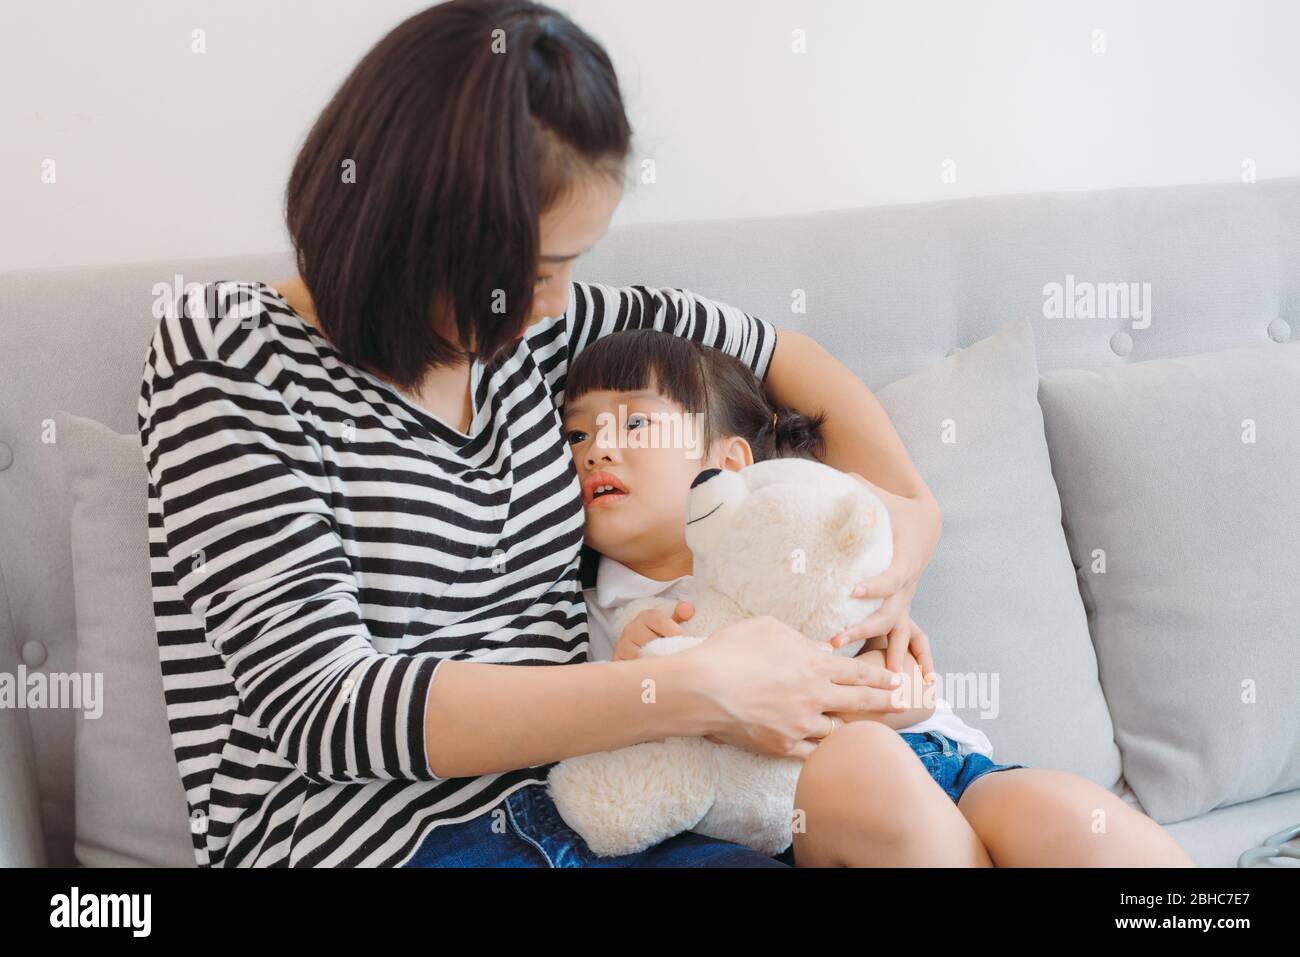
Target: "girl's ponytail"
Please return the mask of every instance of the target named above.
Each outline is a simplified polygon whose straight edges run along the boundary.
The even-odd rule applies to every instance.
[[[825,439],[824,433],[825,415],[822,411],[810,417],[790,407],[780,407],[773,412],[769,430],[771,438],[772,457],[799,457],[820,459],[824,451]]]

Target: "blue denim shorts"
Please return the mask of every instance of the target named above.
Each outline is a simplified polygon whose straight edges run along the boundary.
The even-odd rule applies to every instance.
[[[957,744],[943,734],[932,731],[920,732],[900,732],[901,736],[918,756],[931,776],[956,804],[970,784],[985,774],[998,771],[1026,767],[1021,764],[999,764],[980,753],[961,754]]]

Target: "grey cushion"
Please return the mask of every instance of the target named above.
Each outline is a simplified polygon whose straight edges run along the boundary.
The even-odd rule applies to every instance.
[[[930,637],[942,695],[962,719],[986,732],[993,744],[995,760],[1073,771],[1111,789],[1119,782],[1120,765],[1083,608],[1062,529],[1059,497],[1053,482],[1037,397],[1038,377],[1032,330],[1027,320],[1007,321],[993,335],[876,392],[942,509],[944,532],[913,603],[912,616]],[[962,707],[961,688],[984,688],[992,707]]]
[[[1261,844],[1268,838],[1300,825],[1300,788],[1252,801],[1220,808],[1200,816],[1168,825],[1167,830],[1199,867],[1234,867],[1243,851]],[[1258,862],[1257,867],[1300,869],[1300,858],[1277,858]],[[1288,844],[1295,851],[1300,853],[1300,836]]]
[[[102,715],[94,719],[78,711],[74,755],[76,786],[76,860],[85,866],[194,866],[184,794],[171,750],[149,588],[150,576],[145,501],[147,479],[136,435],[121,435],[92,420],[57,411],[54,416],[57,444],[72,502],[71,531],[77,631],[76,671],[103,675]]]
[[[1138,363],[1104,370],[1063,370],[1042,375],[1040,398],[1073,561],[1077,568],[1123,762],[1124,775],[1147,812],[1160,822],[1178,821],[1220,807],[1300,786],[1300,388],[1300,342]]]

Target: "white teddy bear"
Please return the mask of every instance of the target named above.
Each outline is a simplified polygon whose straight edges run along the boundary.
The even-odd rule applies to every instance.
[[[723,625],[769,614],[815,640],[826,640],[875,611],[881,600],[851,598],[852,585],[886,570],[892,559],[892,532],[887,508],[863,483],[831,467],[808,459],[780,458],[756,463],[739,471],[712,469],[699,473],[688,496],[686,539],[694,558],[691,601],[695,612],[683,625],[692,635],[660,638],[643,645],[641,656],[668,655],[700,643]],[[768,757],[696,737],[671,737],[614,750],[565,759],[549,771],[549,791],[562,817],[600,857],[635,853],[686,830],[741,844],[773,856],[791,845],[795,789],[803,761]],[[646,607],[672,611],[677,601],[654,597],[630,602],[616,618],[616,633]],[[860,640],[836,650],[839,654],[853,655],[864,644]]]

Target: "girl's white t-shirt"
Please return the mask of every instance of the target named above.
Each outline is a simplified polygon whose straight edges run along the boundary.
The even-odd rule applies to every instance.
[[[691,576],[687,575],[668,581],[659,581],[639,574],[618,561],[602,556],[599,560],[595,587],[583,590],[587,611],[589,638],[589,661],[610,661],[620,634],[614,631],[613,617],[623,605],[635,599],[655,596],[689,601]],[[992,745],[986,735],[960,720],[946,701],[937,699],[934,714],[920,722],[900,729],[900,733],[938,732],[952,741],[961,753],[980,753],[992,758]]]

